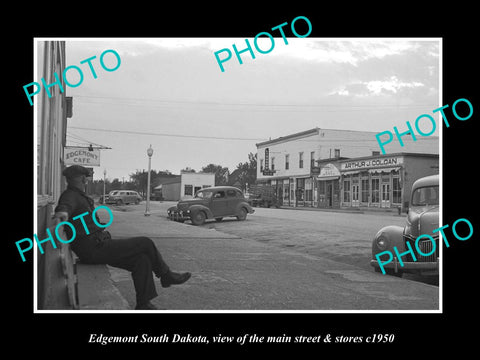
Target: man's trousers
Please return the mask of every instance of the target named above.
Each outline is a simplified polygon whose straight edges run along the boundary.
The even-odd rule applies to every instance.
[[[74,249],[82,262],[94,264],[105,264],[130,271],[135,286],[137,304],[144,304],[158,295],[156,289],[152,272],[159,278],[168,272],[169,268],[163,259],[160,253],[151,239],[147,237],[135,237],[133,238],[115,240],[109,239],[96,244],[92,247],[87,244],[92,242],[87,240],[79,249]]]

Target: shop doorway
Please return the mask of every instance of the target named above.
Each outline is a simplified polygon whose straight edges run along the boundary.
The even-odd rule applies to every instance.
[[[381,207],[384,207],[389,208],[390,206],[390,185],[389,183],[385,183],[383,184],[382,185],[382,196]]]
[[[357,208],[359,205],[359,186],[358,184],[354,184],[353,186],[352,184],[352,206],[356,206]]]
[[[327,183],[326,194],[326,198],[328,208],[333,206],[333,184],[330,182]]]
[[[284,184],[280,183],[277,185],[277,189],[276,198],[278,206],[282,206],[283,204],[283,196],[284,194],[283,185]]]

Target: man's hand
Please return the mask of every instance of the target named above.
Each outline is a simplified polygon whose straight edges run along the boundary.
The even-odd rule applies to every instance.
[[[55,219],[59,222],[63,222],[67,221],[69,217],[67,212],[56,212],[54,216],[54,220]]]

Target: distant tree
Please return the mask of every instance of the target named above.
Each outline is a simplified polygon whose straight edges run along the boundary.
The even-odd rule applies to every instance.
[[[193,169],[189,167],[185,167],[187,168],[181,170],[181,172],[191,173],[195,173],[196,171]]]
[[[108,191],[114,190],[118,190],[123,189],[122,187],[122,183],[118,178],[114,178],[110,185],[110,190]]]
[[[257,154],[249,153],[248,156],[248,162],[240,163],[236,166],[238,171],[239,169],[238,180],[241,186],[242,190],[246,191],[246,184],[254,184],[256,180],[257,166]]]
[[[135,190],[142,194],[146,194],[148,171],[147,173],[144,169],[141,173],[139,170],[136,170],[136,173],[130,175],[131,180],[134,185]]]
[[[138,169],[135,174],[130,174],[131,181],[124,184],[124,189],[135,190],[144,195],[145,195],[147,191],[148,177],[148,171],[142,170],[141,173]],[[151,190],[160,183],[161,180],[167,178],[175,177],[169,170],[161,171],[151,170],[150,175],[150,182]],[[195,172],[194,170],[189,172]]]
[[[228,182],[229,171],[227,167],[223,167],[220,165],[210,164],[202,168],[202,172],[210,173],[214,173],[215,175],[215,185],[217,186],[222,185],[226,185]]]

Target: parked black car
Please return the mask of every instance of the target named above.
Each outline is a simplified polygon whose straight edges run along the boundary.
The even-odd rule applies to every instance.
[[[206,219],[214,219],[219,222],[225,217],[236,217],[241,221],[245,220],[248,214],[253,214],[254,210],[248,203],[243,194],[238,188],[227,186],[219,186],[207,188],[197,191],[194,198],[179,201],[177,205],[167,210],[168,216],[171,220],[182,222],[186,220],[191,220],[194,225],[202,225]]]

